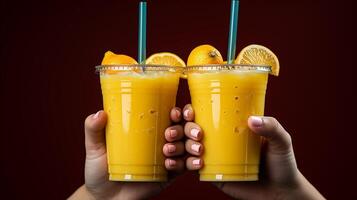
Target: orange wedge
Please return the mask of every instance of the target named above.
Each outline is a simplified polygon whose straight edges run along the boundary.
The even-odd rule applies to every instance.
[[[166,52],[160,52],[162,53],[157,53],[152,55],[148,58],[146,60],[146,64],[159,65],[163,65],[179,67],[185,67],[186,65],[184,61],[178,56],[172,53]]]
[[[136,60],[129,56],[121,54],[116,54],[110,51],[107,51],[105,54],[101,64],[104,65],[133,65],[138,64],[136,61]],[[106,75],[107,74],[115,74],[119,71],[117,71],[109,69],[105,70]]]
[[[223,63],[223,59],[219,51],[214,47],[210,45],[204,44],[206,45],[201,45],[193,49],[190,54],[188,58],[187,65],[190,66],[200,65],[215,64],[221,64]]]
[[[135,64],[139,64],[136,61],[136,60],[129,56],[121,54],[116,54],[110,51],[107,51],[105,54],[101,64],[104,65],[113,65],[128,64],[126,65]]]
[[[148,58],[146,60],[146,64],[159,65],[163,65],[179,67],[186,67],[186,65],[184,61],[178,56],[175,54],[167,52],[160,52],[162,53],[157,53],[152,55]],[[187,77],[183,74],[181,74],[180,76],[181,78],[185,78]]]
[[[277,77],[279,75],[280,67],[279,62],[277,57],[272,51],[265,47],[261,45],[252,44],[242,49],[238,56],[237,57],[234,63],[237,64],[249,64],[262,65],[266,65],[271,66],[271,70],[273,70],[269,73]]]

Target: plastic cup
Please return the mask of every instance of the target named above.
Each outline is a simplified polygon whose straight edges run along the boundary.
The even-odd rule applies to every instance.
[[[265,95],[270,67],[266,66],[248,65],[211,65],[187,67],[186,73],[187,75],[192,104],[195,114],[195,122],[201,126],[204,133],[203,142],[205,148],[203,158],[204,162],[204,166],[199,172],[201,181],[253,181],[258,180],[261,138],[250,131],[247,125],[247,120],[250,115],[264,115],[264,111]]]
[[[160,66],[146,65],[144,70],[144,65],[120,65],[116,66],[98,66],[97,69],[100,75],[100,80],[103,98],[104,111],[108,114],[108,119],[106,129],[106,138],[108,165],[110,177],[108,178],[113,181],[134,181],[159,182],[167,180],[167,173],[164,164],[164,157],[162,150],[165,141],[164,134],[165,129],[170,125],[170,111],[175,105],[177,89],[181,72],[180,68],[165,66]]]

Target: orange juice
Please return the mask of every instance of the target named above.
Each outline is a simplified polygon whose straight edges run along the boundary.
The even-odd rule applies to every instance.
[[[189,86],[193,108],[195,112],[195,122],[201,126],[204,133],[203,142],[205,149],[203,157],[204,163],[204,167],[199,172],[201,181],[251,181],[258,180],[261,138],[250,131],[247,125],[247,120],[250,115],[264,115],[264,109],[265,95],[268,78],[269,67],[240,65],[208,65],[199,67],[189,67],[187,73]]]
[[[106,129],[106,138],[108,162],[110,180],[117,181],[147,181],[154,182],[167,180],[167,174],[164,164],[164,157],[162,151],[165,139],[164,134],[165,129],[170,125],[170,120],[169,115],[170,111],[175,105],[176,96],[180,74],[175,68],[171,67],[157,66],[147,66],[144,72],[141,66],[136,65],[132,66],[115,66],[109,67],[101,66],[99,67],[104,109],[108,115],[108,119]]]

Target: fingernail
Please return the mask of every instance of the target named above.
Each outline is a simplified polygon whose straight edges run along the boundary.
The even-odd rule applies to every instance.
[[[193,165],[200,165],[201,161],[200,159],[196,159],[192,161]]]
[[[171,153],[175,152],[176,148],[174,145],[168,145],[167,148],[168,152]]]
[[[198,153],[200,151],[201,145],[197,144],[193,144],[191,147],[192,150]]]
[[[181,114],[182,113],[178,110],[175,110],[176,116],[178,118],[180,118]]]
[[[199,130],[195,128],[191,129],[190,133],[193,137],[197,138],[199,133]]]
[[[262,126],[263,125],[263,121],[261,117],[251,116],[253,117],[250,117],[251,122],[253,126],[258,127]]]
[[[190,111],[188,109],[184,111],[184,117],[188,118],[188,115]]]
[[[93,119],[97,119],[99,116],[101,111],[98,111],[93,117]]]
[[[177,131],[175,130],[169,130],[170,137],[173,138],[177,136]]]
[[[170,167],[171,166],[175,166],[176,165],[176,161],[174,160],[169,159],[171,160],[168,161]]]

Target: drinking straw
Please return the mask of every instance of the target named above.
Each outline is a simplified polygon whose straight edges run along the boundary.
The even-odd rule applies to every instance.
[[[230,23],[229,34],[228,42],[227,61],[228,64],[232,64],[235,56],[236,48],[237,29],[238,21],[238,20],[239,0],[232,0],[231,3]]]
[[[138,43],[138,63],[141,64],[145,64],[146,56],[146,27],[147,9],[147,4],[146,0],[141,0],[139,4],[139,24]]]

